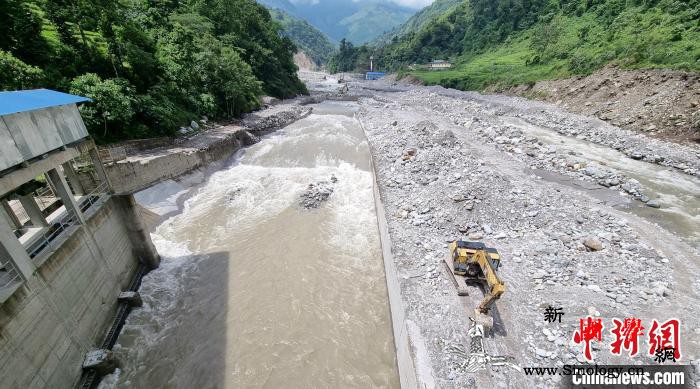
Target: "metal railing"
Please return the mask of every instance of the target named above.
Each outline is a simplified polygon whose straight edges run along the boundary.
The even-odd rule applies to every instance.
[[[58,198],[49,186],[48,186],[37,189],[32,196],[41,210],[43,211],[51,206]],[[21,223],[25,223],[30,220],[30,218],[18,199],[10,201],[10,205],[15,215]]]
[[[69,228],[78,224],[78,219],[74,212],[66,208],[66,214],[58,221],[53,223],[48,227],[45,230],[27,249],[29,257],[33,259],[39,255],[44,249],[57,249],[56,241],[58,237]]]
[[[48,207],[56,201],[57,197],[54,193],[50,186],[46,186],[38,189],[34,192],[34,196],[35,200],[41,209],[43,210]]]
[[[58,247],[56,240],[69,228],[79,224],[78,218],[72,210],[66,208],[66,214],[56,222],[52,223],[41,235],[38,239],[34,240],[27,249],[29,257],[33,259],[39,256],[46,248],[53,250]],[[80,200],[78,206],[81,212],[84,212],[91,207],[101,201],[108,191],[107,183],[103,182],[94,189],[90,193],[83,196]]]
[[[0,257],[0,289],[12,286],[14,283],[23,281],[21,274],[14,264],[6,258]]]
[[[79,206],[80,209],[83,213],[93,205],[100,201],[104,195],[108,193],[109,188],[106,182],[102,182],[97,186],[89,193],[83,196],[80,201]]]

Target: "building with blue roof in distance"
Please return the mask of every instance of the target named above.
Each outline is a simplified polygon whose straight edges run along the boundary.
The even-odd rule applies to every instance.
[[[367,72],[366,75],[366,80],[377,80],[380,78],[385,76],[385,72]]]

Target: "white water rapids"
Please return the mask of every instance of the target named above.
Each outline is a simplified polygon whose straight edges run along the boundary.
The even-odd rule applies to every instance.
[[[368,145],[361,128],[352,116],[353,105],[325,103],[314,107],[314,113],[239,153],[230,165],[212,175],[185,203],[181,212],[162,223],[152,235],[163,264],[144,278],[140,291],[145,306],[130,313],[114,351],[122,362],[120,371],[103,381],[102,387],[172,388],[398,388],[393,338],[374,207]],[[307,210],[299,205],[299,197],[309,184],[327,180],[334,191],[319,208]]]

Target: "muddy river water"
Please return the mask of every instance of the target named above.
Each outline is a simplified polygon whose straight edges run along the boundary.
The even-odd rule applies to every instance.
[[[600,165],[609,167],[629,177],[637,180],[642,185],[644,194],[653,199],[658,199],[661,205],[660,209],[650,208],[637,201],[631,202],[624,208],[635,214],[661,225],[670,231],[679,235],[696,248],[700,248],[700,178],[685,174],[672,168],[633,159],[614,149],[573,137],[562,135],[551,129],[535,125],[516,117],[504,117],[504,122],[520,129],[526,134],[537,138],[544,143],[555,145],[558,149],[568,152],[572,152]]]
[[[215,173],[191,195],[180,212],[158,226],[152,238],[163,258],[162,265],[144,278],[141,290],[145,307],[132,311],[114,350],[123,365],[118,373],[103,381],[102,387],[175,388],[393,388],[399,386],[387,295],[374,208],[368,144],[353,114],[355,107],[349,103],[326,103],[314,106],[314,113],[237,154],[228,166]],[[316,209],[305,209],[299,205],[299,197],[310,184],[324,181],[334,192]]]

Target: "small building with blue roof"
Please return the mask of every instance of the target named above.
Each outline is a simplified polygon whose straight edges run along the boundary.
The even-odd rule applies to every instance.
[[[89,98],[64,93],[46,89],[0,92],[0,172],[41,156],[51,151],[56,150],[86,139],[89,135],[78,110],[76,104],[90,101]]]

